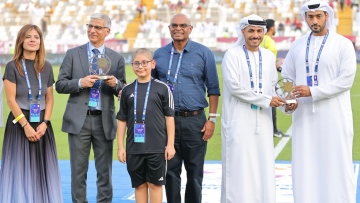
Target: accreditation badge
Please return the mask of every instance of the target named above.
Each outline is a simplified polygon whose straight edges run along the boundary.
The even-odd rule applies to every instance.
[[[96,88],[91,88],[90,90],[90,94],[88,106],[90,107],[94,107],[94,108],[98,106],[100,95],[100,89]]]
[[[253,104],[251,104],[251,109],[257,110],[258,108],[258,106]]]
[[[251,109],[256,110],[259,108],[257,105],[251,104]],[[262,109],[260,106],[260,111]],[[257,91],[254,92],[257,93]],[[262,92],[259,93],[262,94]]]
[[[307,76],[307,84],[309,87],[313,86],[312,83],[312,76]]]
[[[30,122],[40,122],[40,104],[38,103],[31,103],[30,106]]]
[[[137,143],[145,143],[145,124],[143,123],[135,123],[134,126],[134,142]]]

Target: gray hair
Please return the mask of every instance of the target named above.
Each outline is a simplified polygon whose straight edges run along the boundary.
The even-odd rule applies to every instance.
[[[145,55],[148,57],[149,57],[150,60],[153,60],[153,53],[151,52],[152,51],[146,48],[140,48],[138,49],[134,52],[132,57],[133,59],[138,55],[140,54]]]
[[[97,19],[105,21],[105,23],[106,27],[111,28],[111,20],[108,15],[100,13],[96,13],[92,15],[90,19],[90,20],[95,19]]]

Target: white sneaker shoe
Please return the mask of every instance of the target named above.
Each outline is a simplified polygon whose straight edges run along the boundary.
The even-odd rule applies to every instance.
[[[279,132],[276,132],[272,135],[275,137],[281,138],[282,137],[282,133],[278,131]]]

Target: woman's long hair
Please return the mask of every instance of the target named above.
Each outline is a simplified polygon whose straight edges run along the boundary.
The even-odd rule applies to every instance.
[[[27,24],[22,27],[18,33],[15,46],[15,51],[14,55],[12,59],[15,63],[15,65],[18,71],[21,76],[24,76],[24,73],[22,65],[22,60],[24,59],[23,55],[24,51],[23,45],[26,37],[28,33],[29,32],[34,29],[39,35],[40,39],[40,44],[39,48],[36,52],[35,60],[34,64],[34,68],[38,77],[38,73],[42,72],[44,68],[46,55],[42,33],[39,27],[35,25]]]

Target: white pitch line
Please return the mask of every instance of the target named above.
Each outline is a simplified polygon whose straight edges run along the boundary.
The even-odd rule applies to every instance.
[[[292,127],[291,125],[285,134],[289,135],[289,137],[282,137],[281,139],[276,146],[274,150],[274,155],[275,159],[276,159],[286,145],[290,139],[291,137]]]

